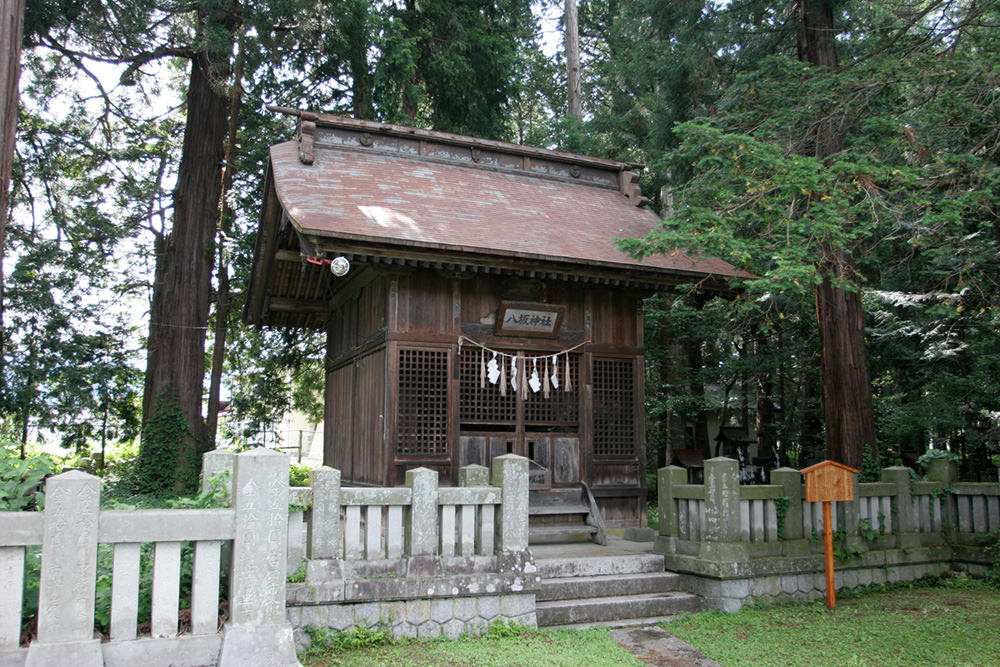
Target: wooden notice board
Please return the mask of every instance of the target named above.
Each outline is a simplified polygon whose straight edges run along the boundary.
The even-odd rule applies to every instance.
[[[833,502],[854,500],[854,475],[859,473],[858,470],[837,462],[827,460],[804,469],[800,472],[805,476],[806,490],[806,502]]]
[[[836,605],[834,571],[832,514],[830,502],[854,501],[854,476],[860,471],[837,462],[828,460],[803,469],[801,473],[806,477],[806,502],[822,502],[823,508],[824,545],[827,598],[827,607],[832,609]]]

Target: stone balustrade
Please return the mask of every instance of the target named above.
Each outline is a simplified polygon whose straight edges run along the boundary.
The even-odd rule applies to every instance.
[[[48,479],[44,512],[0,513],[0,616],[0,665],[39,666],[70,664],[85,666],[197,664],[240,665],[252,664],[297,665],[292,628],[285,615],[285,558],[288,509],[287,493],[288,457],[268,450],[255,450],[234,457],[232,471],[233,508],[197,510],[100,511],[100,479],[75,470]],[[19,646],[26,555],[36,558],[39,545],[41,560],[36,638],[26,647]],[[109,633],[105,641],[95,638],[95,597],[99,548],[113,550]],[[190,607],[181,633],[180,593],[183,545],[190,545],[192,556]],[[149,631],[140,637],[138,616],[141,594],[151,598]],[[141,582],[143,544],[152,544],[152,584]],[[220,615],[220,584],[224,567],[229,569],[228,618]],[[231,567],[224,563],[223,552],[233,554]]]
[[[298,581],[288,584],[288,615],[296,629],[312,626],[343,630],[360,625],[387,624],[396,636],[453,636],[478,630],[496,619],[536,625],[534,592],[540,579],[528,548],[528,459],[511,454],[494,459],[492,484],[489,469],[474,464],[460,469],[458,487],[440,487],[437,472],[422,467],[407,471],[403,488],[343,487],[340,472],[323,466],[312,471],[309,487],[289,489],[290,512],[287,533],[286,572]],[[218,475],[231,466],[232,454],[217,452],[206,455],[204,469]]]
[[[803,478],[797,470],[783,468],[771,472],[771,485],[740,486],[737,461],[718,457],[705,462],[704,484],[688,484],[685,470],[673,465],[659,470],[659,535],[656,549],[665,554],[666,568],[684,574],[684,587],[705,597],[707,606],[734,610],[746,602],[788,598],[819,597],[825,590],[821,535],[823,531],[821,504],[805,502]],[[934,461],[925,480],[913,481],[908,468],[884,468],[879,482],[856,484],[854,501],[833,503],[831,520],[839,538],[838,545],[842,558],[837,567],[837,588],[900,580],[910,580],[960,567],[982,575],[990,565],[981,543],[987,533],[1000,529],[1000,485],[993,483],[957,483],[956,470],[945,461]]]
[[[100,479],[75,470],[49,479],[45,512],[0,513],[0,588],[6,592],[0,600],[0,665],[95,665],[244,664],[297,665],[294,642],[305,639],[301,629],[307,625],[338,629],[385,624],[398,636],[453,636],[483,628],[495,619],[535,625],[535,593],[539,580],[527,543],[528,466],[525,458],[507,454],[494,460],[492,484],[486,467],[470,466],[461,470],[459,487],[439,487],[435,471],[420,468],[407,471],[404,488],[341,487],[340,471],[322,467],[312,472],[311,488],[289,488],[287,456],[261,448],[239,455],[218,450],[204,456],[204,486],[222,474],[230,496],[230,508],[201,510],[100,511]],[[27,646],[20,646],[26,556],[37,558],[40,546],[41,562],[37,637]],[[103,640],[94,637],[98,549],[113,552],[109,633]],[[180,599],[183,553],[191,551],[190,609],[182,612]],[[148,628],[139,624],[140,597],[152,600]],[[152,557],[152,583],[143,582],[144,557]],[[288,575],[304,571],[304,583],[288,583]],[[220,598],[228,603],[220,617]]]

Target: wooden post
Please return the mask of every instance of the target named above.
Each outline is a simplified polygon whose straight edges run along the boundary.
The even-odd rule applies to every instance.
[[[826,597],[826,606],[831,609],[836,606],[835,583],[833,548],[833,534],[831,512],[831,505],[830,501],[823,501],[824,540],[825,572],[827,594]]]
[[[837,462],[828,460],[806,468],[800,472],[806,477],[806,502],[823,502],[825,569],[827,593],[827,608],[835,608],[835,584],[833,550],[833,534],[831,502],[838,501],[853,501],[855,497],[855,477],[859,471]]]

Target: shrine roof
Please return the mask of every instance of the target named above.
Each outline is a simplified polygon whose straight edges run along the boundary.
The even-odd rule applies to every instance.
[[[291,224],[303,255],[347,255],[352,261],[401,257],[414,261],[444,262],[457,267],[503,266],[512,272],[524,268],[553,272],[554,277],[598,275],[622,284],[666,285],[700,281],[716,289],[725,289],[727,279],[751,275],[716,258],[695,258],[678,251],[635,259],[617,248],[615,239],[644,237],[657,225],[658,217],[643,206],[635,164],[420,129],[292,110],[281,110],[299,115],[298,139],[272,146],[261,228]]]

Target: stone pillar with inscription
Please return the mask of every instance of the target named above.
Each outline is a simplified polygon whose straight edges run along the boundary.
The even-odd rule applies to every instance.
[[[224,627],[219,666],[224,667],[258,665],[280,666],[299,665],[295,652],[292,630],[285,613],[286,581],[285,563],[287,544],[289,462],[287,455],[271,450],[260,448],[237,455],[233,483],[233,505],[236,517],[235,535],[233,543],[233,563],[230,580],[230,618]]]
[[[724,457],[718,457],[705,461],[704,475],[705,481],[705,513],[702,531],[702,539],[699,545],[699,558],[706,561],[711,561],[719,574],[733,576],[748,559],[747,546],[741,541],[740,510],[740,492],[738,470],[738,461]]]
[[[94,602],[95,598],[100,481],[97,477],[78,471],[71,471],[48,479],[46,490],[38,614],[38,636],[29,647],[25,663],[26,667],[69,664],[79,667],[104,665],[100,640],[94,638]]]
[[[312,490],[312,507],[307,536],[307,581],[314,586],[342,580],[343,537],[340,517],[341,471],[328,467],[322,466],[311,471],[310,475]]]

